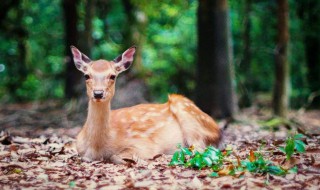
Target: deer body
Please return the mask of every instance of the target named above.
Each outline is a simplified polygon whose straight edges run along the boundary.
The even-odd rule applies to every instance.
[[[196,147],[203,148],[208,145],[217,145],[220,138],[220,130],[212,118],[203,112],[190,100],[180,95],[169,95],[168,102],[161,104],[143,104],[111,111],[110,108],[110,102],[114,94],[114,85],[116,75],[125,70],[132,64],[135,48],[131,48],[126,51],[119,57],[111,62],[103,60],[92,61],[78,50],[74,47],[71,47],[76,67],[85,74],[87,81],[87,93],[89,97],[89,106],[87,119],[82,129],[78,135],[76,144],[79,154],[87,160],[94,160],[107,159],[114,163],[124,163],[126,159],[132,160],[145,159],[151,158],[158,154],[172,154],[176,149],[176,145],[180,143],[185,146],[195,145]]]

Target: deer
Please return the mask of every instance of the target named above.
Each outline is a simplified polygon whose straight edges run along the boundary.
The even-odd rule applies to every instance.
[[[207,145],[217,146],[221,136],[220,129],[214,120],[208,115],[202,111],[190,100],[182,95],[174,94],[168,95],[168,102],[161,104],[141,104],[130,107],[122,108],[115,110],[111,110],[111,101],[115,93],[115,85],[117,76],[128,69],[132,64],[136,48],[135,46],[129,48],[112,61],[102,59],[93,61],[75,47],[71,45],[71,50],[76,68],[84,74],[87,95],[89,100],[87,118],[84,125],[76,138],[76,148],[79,155],[86,161],[105,160],[115,164],[125,164],[129,161],[138,162],[142,160],[150,159],[159,154],[165,154],[169,155],[174,153],[178,144],[185,146],[193,146],[205,149]]]

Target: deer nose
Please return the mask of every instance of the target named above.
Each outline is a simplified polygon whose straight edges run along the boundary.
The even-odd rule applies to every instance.
[[[104,91],[102,90],[94,90],[93,92],[94,98],[99,99],[101,99],[103,96]]]

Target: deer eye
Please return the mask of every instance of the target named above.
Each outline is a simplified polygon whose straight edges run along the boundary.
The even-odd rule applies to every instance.
[[[87,74],[84,75],[85,79],[86,80],[90,79],[90,76]]]
[[[109,79],[111,80],[115,80],[116,75],[115,77],[115,75],[111,75]]]

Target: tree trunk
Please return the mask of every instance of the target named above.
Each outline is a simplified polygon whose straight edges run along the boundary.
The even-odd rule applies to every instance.
[[[81,80],[82,76],[81,72],[78,71],[74,65],[72,57],[72,54],[70,50],[70,45],[78,46],[79,33],[77,29],[78,19],[78,15],[77,6],[79,1],[77,0],[63,0],[62,3],[63,10],[64,14],[65,26],[65,45],[66,65],[67,63],[66,70],[65,92],[65,96],[67,99],[74,98],[78,97],[81,93],[81,84],[84,82]]]
[[[218,0],[214,1],[208,0],[199,0],[198,15],[198,47],[197,80],[197,88],[196,101],[200,108],[215,118],[219,118],[232,117],[235,111],[235,98],[234,89],[232,85],[233,76],[231,58],[232,58],[230,45],[231,45],[230,31],[227,0]]]
[[[0,9],[0,26],[6,37],[13,40],[17,42],[17,56],[6,56],[6,59],[8,67],[8,71],[7,71],[10,76],[14,76],[12,79],[8,81],[7,87],[10,95],[14,97],[14,99],[18,101],[22,101],[23,97],[16,92],[26,79],[28,75],[27,60],[28,49],[26,44],[28,37],[28,31],[25,27],[23,22],[24,14],[24,10],[21,6],[23,2],[14,0],[9,2],[4,2]],[[8,14],[10,10],[16,11],[16,16],[11,19],[8,18]]]
[[[122,0],[122,1],[125,11],[127,18],[127,23],[128,23],[124,29],[124,40],[125,38],[124,45],[125,45],[124,50],[134,45],[138,46],[137,47],[136,50],[134,66],[131,72],[135,72],[132,74],[142,75],[144,74],[143,70],[142,59],[142,48],[145,41],[146,35],[147,18],[144,12],[140,10],[129,0]]]
[[[245,0],[244,6],[243,21],[244,24],[243,29],[243,56],[240,63],[239,70],[244,76],[245,74],[244,81],[240,81],[243,86],[243,91],[240,98],[239,103],[240,107],[247,107],[251,106],[252,102],[253,95],[252,92],[252,84],[251,63],[251,19],[250,21],[252,8],[251,9],[252,4],[252,0]]]
[[[275,115],[282,117],[286,117],[288,108],[288,100],[289,78],[289,65],[287,55],[288,57],[288,51],[289,31],[288,27],[289,13],[288,0],[277,0],[278,6],[277,14],[278,18],[278,29],[277,42],[277,46],[275,54],[275,77],[273,97],[273,110]]]
[[[320,13],[319,15],[320,4],[318,0],[299,0],[298,3],[298,13],[303,22],[302,25],[304,36],[305,52],[306,60],[308,71],[307,79],[309,84],[309,88],[311,92],[320,92],[320,53],[319,55],[320,49]],[[320,96],[316,96],[311,103],[311,108],[315,108],[320,109]]]
[[[91,51],[94,45],[94,42],[92,36],[92,23],[95,11],[95,0],[86,0],[85,8],[85,12],[84,23],[85,28],[80,38],[81,39],[80,43],[80,47],[81,51],[89,57],[91,58]]]

